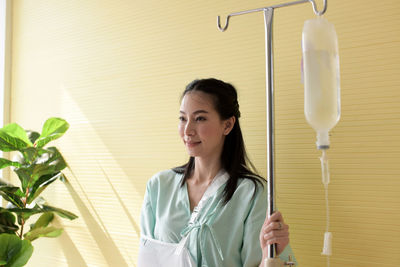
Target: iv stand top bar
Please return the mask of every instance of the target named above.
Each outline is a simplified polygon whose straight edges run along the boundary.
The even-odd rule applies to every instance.
[[[220,20],[220,16],[217,17],[217,25],[219,30],[223,32],[227,30],[229,23],[229,21],[230,17],[247,14],[262,11],[266,9],[273,9],[278,8],[300,4],[310,2],[312,5],[315,14],[319,16],[323,15],[326,11],[327,7],[327,0],[324,0],[323,4],[324,4],[323,10],[322,11],[318,11],[316,4],[314,0],[298,0],[300,1],[296,1],[287,3],[279,4],[267,7],[260,8],[243,11],[233,13],[229,14],[226,18],[226,22],[224,27],[221,27]]]

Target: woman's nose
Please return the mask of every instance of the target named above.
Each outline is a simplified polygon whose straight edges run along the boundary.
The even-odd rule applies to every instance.
[[[185,126],[184,133],[184,134],[188,136],[192,136],[193,135],[195,131],[194,132],[194,127],[193,123],[189,120],[188,120]]]

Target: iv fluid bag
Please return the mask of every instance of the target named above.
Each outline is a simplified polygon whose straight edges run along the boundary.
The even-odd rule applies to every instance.
[[[329,147],[329,140],[328,133],[336,124],[340,117],[340,83],[339,64],[337,36],[333,24],[329,23],[326,19],[320,17],[308,20],[304,24],[302,36],[303,64],[305,97],[304,102],[304,108],[305,116],[307,121],[317,133],[317,146],[320,148]]]

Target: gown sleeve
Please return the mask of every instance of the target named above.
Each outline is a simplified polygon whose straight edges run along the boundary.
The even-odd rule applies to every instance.
[[[266,217],[267,209],[267,185],[264,183],[264,187],[258,186],[257,192],[254,198],[248,215],[245,221],[244,233],[243,240],[243,245],[241,253],[242,263],[243,261],[243,267],[258,267],[261,261],[262,257],[262,252],[261,247],[259,241],[259,237],[260,231]],[[292,257],[292,261],[295,261],[294,255],[289,244],[279,256],[282,261],[287,261],[290,254]]]
[[[267,201],[266,186],[264,183],[264,189],[262,186],[258,186],[256,194],[252,200],[250,210],[246,219],[244,223],[243,244],[241,252],[241,255],[243,267],[252,267],[259,266],[262,258],[262,251],[259,242],[259,234],[262,226],[265,219],[267,207]]]
[[[156,201],[154,201],[154,197],[155,197],[157,193],[156,190],[157,186],[154,186],[155,181],[154,180],[156,179],[150,179],[147,184],[141,212],[141,222],[140,220],[141,235],[143,235],[149,237],[154,238],[154,231],[156,220],[155,214],[156,206]]]

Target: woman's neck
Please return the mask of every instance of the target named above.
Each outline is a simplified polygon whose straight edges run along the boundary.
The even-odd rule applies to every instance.
[[[219,158],[209,158],[207,159],[195,157],[195,166],[193,174],[191,178],[192,178],[194,183],[211,183],[214,178],[218,173],[220,170],[222,166],[221,162]]]

